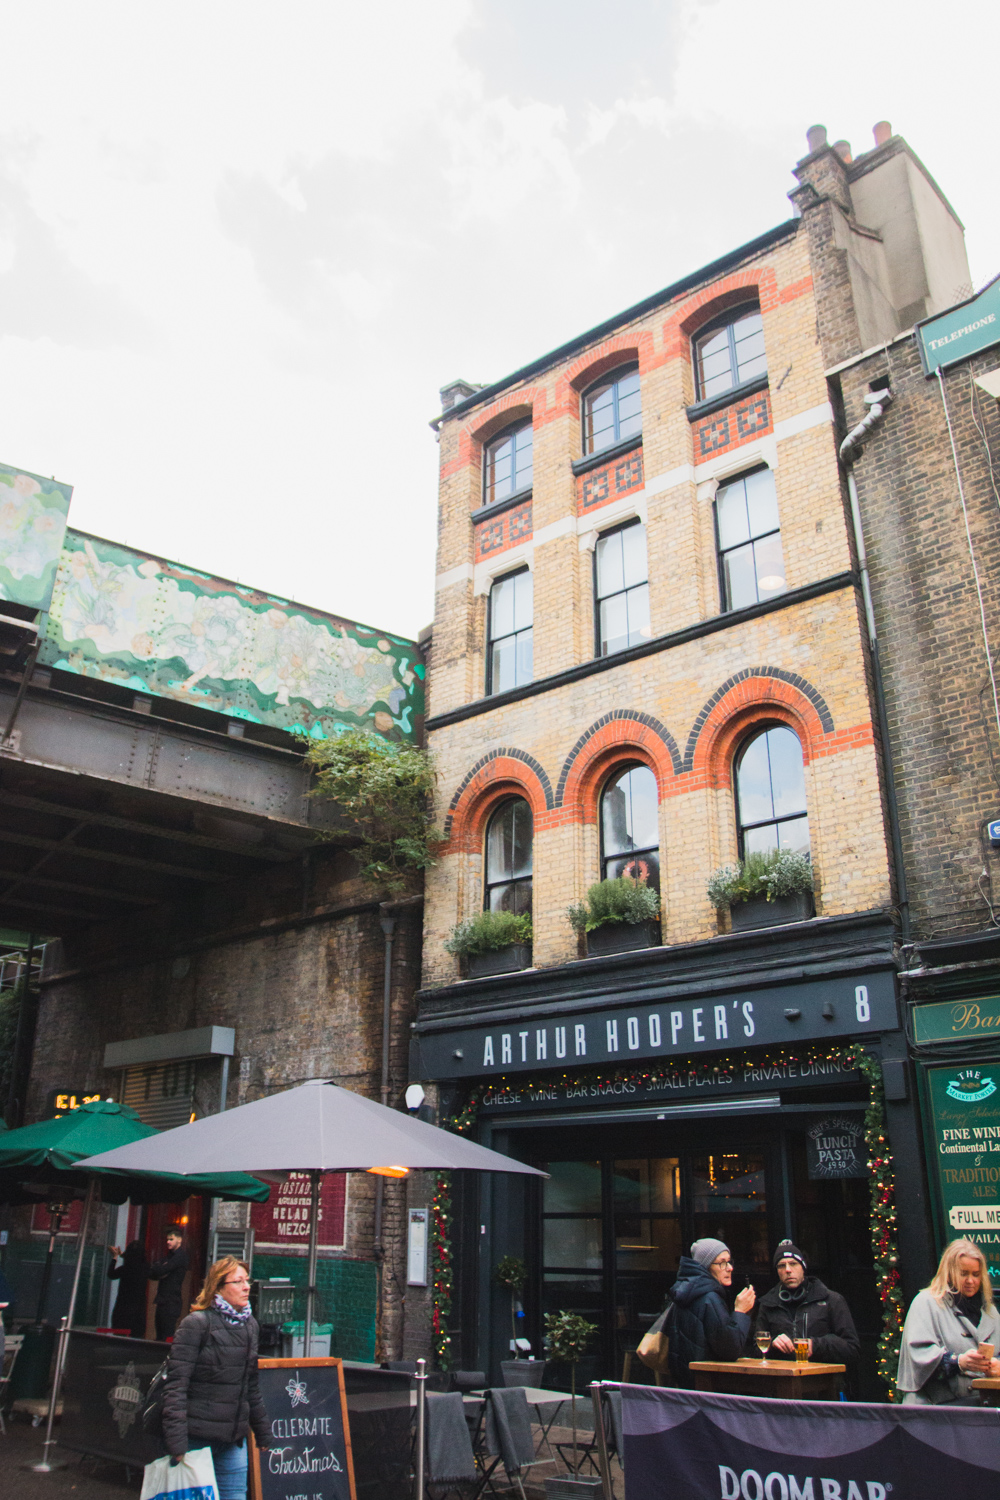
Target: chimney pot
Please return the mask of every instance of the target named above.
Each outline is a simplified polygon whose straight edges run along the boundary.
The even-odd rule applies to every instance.
[[[848,141],[842,139],[834,143],[833,149],[845,163],[850,163],[852,159],[851,147]]]
[[[806,134],[810,154],[819,150],[827,144],[827,128],[823,125],[814,125],[807,130]]]
[[[890,122],[886,120],[881,120],[874,125],[873,130],[873,135],[876,147],[884,145],[890,138],[892,134],[892,128]]]

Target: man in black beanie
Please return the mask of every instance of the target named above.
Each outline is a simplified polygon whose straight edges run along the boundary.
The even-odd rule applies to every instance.
[[[860,1346],[852,1316],[843,1296],[827,1288],[818,1278],[808,1275],[806,1256],[791,1240],[782,1240],[777,1247],[773,1261],[779,1284],[766,1293],[759,1302],[756,1329],[770,1331],[773,1340],[766,1357],[795,1358],[795,1340],[797,1332],[807,1339],[808,1358],[817,1362],[851,1364],[858,1358]]]

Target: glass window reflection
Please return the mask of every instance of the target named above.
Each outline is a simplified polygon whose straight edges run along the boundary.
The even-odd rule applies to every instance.
[[[654,772],[647,766],[633,766],[616,774],[606,786],[601,798],[602,878],[616,878],[623,875],[659,888],[658,822],[658,792]]]
[[[808,853],[810,844],[802,750],[798,736],[787,726],[775,726],[756,735],[744,749],[737,764],[736,787],[740,840],[743,854],[783,849]]]
[[[512,911],[517,914],[527,914],[531,912],[533,820],[530,807],[524,799],[516,798],[504,803],[492,817],[488,826],[486,844],[486,905],[488,909]]]

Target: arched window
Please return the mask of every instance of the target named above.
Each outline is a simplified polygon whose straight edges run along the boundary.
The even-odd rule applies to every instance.
[[[533,820],[529,804],[522,798],[512,798],[501,805],[489,820],[486,841],[486,873],[484,906],[488,909],[511,911],[517,914],[530,913],[532,894],[532,860]]]
[[[694,341],[695,367],[698,400],[706,400],[765,375],[768,371],[761,315],[758,307],[745,305],[728,311],[699,332]]]
[[[621,368],[604,377],[585,394],[583,405],[584,454],[596,453],[627,439],[641,435],[642,423],[640,381],[638,367],[633,365]]]
[[[742,855],[782,849],[809,853],[810,841],[801,743],[793,730],[780,724],[755,735],[745,746],[737,763],[736,786],[740,851]]]
[[[508,430],[487,444],[484,456],[484,480],[483,503],[488,505],[529,489],[532,485],[533,467],[533,428],[530,422]]]
[[[601,799],[602,878],[628,877],[648,884],[659,891],[658,798],[656,779],[651,769],[643,764],[615,771],[605,786]]]

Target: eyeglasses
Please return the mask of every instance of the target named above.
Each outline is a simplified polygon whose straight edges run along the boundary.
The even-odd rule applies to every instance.
[[[244,1285],[249,1286],[250,1284],[249,1278],[245,1276],[229,1278],[222,1284],[227,1285]]]
[[[731,1259],[725,1258],[727,1259],[718,1259],[713,1263],[721,1269],[732,1269],[733,1263]]]

